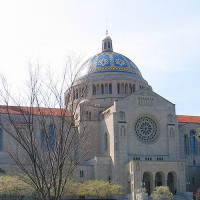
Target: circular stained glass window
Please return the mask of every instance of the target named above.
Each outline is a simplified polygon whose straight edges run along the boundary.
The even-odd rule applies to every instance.
[[[156,123],[151,119],[147,117],[143,117],[141,118],[136,122],[135,129],[137,135],[139,139],[143,141],[144,142],[148,142],[152,141],[156,138],[158,134],[157,132],[158,132]]]

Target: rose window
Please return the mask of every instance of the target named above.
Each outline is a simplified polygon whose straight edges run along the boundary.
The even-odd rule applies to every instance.
[[[137,135],[139,139],[143,141],[144,142],[148,142],[152,141],[156,138],[158,134],[157,132],[158,132],[156,123],[151,119],[147,117],[143,117],[141,118],[136,122],[135,129]]]

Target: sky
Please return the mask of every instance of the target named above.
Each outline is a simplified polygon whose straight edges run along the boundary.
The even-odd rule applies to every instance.
[[[101,51],[101,41],[105,36],[106,26],[112,39],[114,51],[123,54],[133,61],[139,68],[144,78],[152,87],[154,91],[176,105],[176,113],[179,115],[195,115],[200,116],[200,49],[200,0],[96,0],[0,0],[0,71],[6,78],[11,85],[22,87],[27,79],[28,62],[39,62],[41,66],[49,66],[59,71],[65,64],[67,55],[81,55],[85,60]]]

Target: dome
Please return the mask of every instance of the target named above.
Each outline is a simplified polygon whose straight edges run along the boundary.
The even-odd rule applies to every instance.
[[[115,52],[113,52],[113,48],[112,41],[110,36],[108,36],[108,32],[106,32],[106,36],[102,41],[102,52],[97,54],[94,56],[88,59],[82,66],[76,78],[78,78],[78,79],[87,75],[102,74],[104,73],[109,74],[123,73],[125,76],[125,74],[134,75],[134,77],[142,78],[143,79],[142,75],[138,68],[130,59],[123,55]]]
[[[114,52],[102,52],[88,59],[83,65],[80,71],[81,74],[81,72],[85,73],[81,75],[100,73],[106,73],[104,72],[110,73],[114,73],[112,72],[119,73],[126,73],[133,74],[137,76],[142,77],[142,76],[139,70],[135,64],[128,58],[121,54]]]

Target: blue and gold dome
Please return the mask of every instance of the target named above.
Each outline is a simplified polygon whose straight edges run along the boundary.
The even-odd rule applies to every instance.
[[[105,39],[103,39],[102,44],[102,52],[88,59],[83,65],[78,76],[79,77],[86,75],[104,73],[121,73],[132,74],[142,78],[142,77],[141,73],[136,65],[128,58],[121,54],[114,52],[113,51],[112,41],[110,35],[109,37],[107,32],[106,35]]]
[[[139,70],[135,64],[128,58],[118,53],[114,52],[102,52],[94,56],[89,59],[84,63],[83,68],[87,67],[85,68],[89,69],[87,71],[88,74],[100,73],[111,72],[116,72],[134,74],[138,76],[142,77],[142,76]]]

